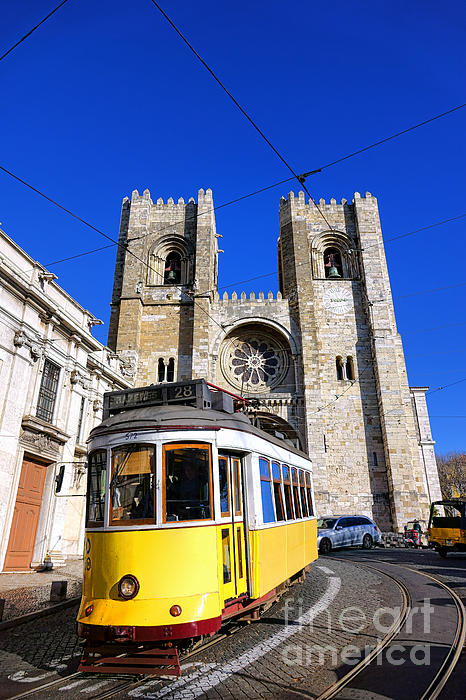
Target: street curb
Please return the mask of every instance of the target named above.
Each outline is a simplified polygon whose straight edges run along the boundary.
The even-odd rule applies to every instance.
[[[13,627],[15,627],[34,619],[46,616],[56,611],[60,611],[77,603],[81,600],[81,596],[78,596],[50,606],[49,607],[14,618],[0,622],[0,631]]]

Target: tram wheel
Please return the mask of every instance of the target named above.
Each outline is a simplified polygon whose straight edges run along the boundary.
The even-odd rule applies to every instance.
[[[319,550],[321,554],[328,554],[331,552],[332,546],[331,542],[328,538],[324,538],[320,543]]]
[[[446,547],[441,547],[437,550],[440,556],[440,557],[445,558],[447,557],[447,551],[448,551]]]
[[[365,534],[363,538],[362,544],[362,548],[366,550],[368,550],[372,549],[373,545],[373,541],[372,537],[369,534]]]

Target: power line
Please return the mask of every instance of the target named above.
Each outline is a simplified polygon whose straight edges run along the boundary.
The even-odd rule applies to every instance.
[[[0,61],[5,58],[21,43],[27,38],[39,27],[56,12],[69,0],[64,0],[47,15],[36,25],[19,40],[2,55],[0,57]]]
[[[235,105],[273,151],[286,167],[298,181],[304,189],[326,223],[330,230],[334,230],[313,198],[305,184],[306,174],[298,175],[287,161],[275,147],[253,119],[249,115],[201,56],[155,0],[151,0],[153,4],[159,11],[192,52],[233,102]]]
[[[99,234],[127,252],[144,265],[149,270],[163,278],[163,275],[149,265],[146,261],[142,259],[130,250],[127,244],[123,244],[117,241],[102,231],[60,204],[56,201],[7,169],[0,165],[0,169],[48,201],[67,213]],[[194,305],[199,307],[217,326],[223,330],[223,328],[203,307],[203,306],[194,299],[194,293],[192,296],[182,289],[180,285],[172,285],[179,287],[182,293],[190,299]]]
[[[466,107],[466,103],[464,103],[432,117],[417,124],[411,126],[390,136],[384,138],[372,144],[362,148],[343,157],[329,163],[325,165],[321,166],[320,170],[323,170],[343,161],[353,157],[404,134],[409,132],[459,110]]]
[[[401,299],[423,294],[427,293],[431,293],[441,291],[448,289],[464,286],[466,285],[466,282],[462,282],[457,284],[446,286],[439,288],[430,289],[422,290],[403,295],[398,295],[392,298],[397,299]],[[376,300],[379,301],[385,301],[383,300]]]
[[[451,383],[444,386],[441,386],[435,389],[430,390],[426,392],[426,395],[438,392],[439,391],[449,388],[458,384],[466,381],[466,378],[462,378],[464,379],[461,379]]]
[[[410,335],[415,335],[427,332],[435,331],[441,329],[466,325],[466,321],[462,322],[457,322],[428,328],[409,331],[403,331],[402,334],[403,336]]]
[[[69,261],[81,257],[89,255],[96,252],[110,248],[112,248],[117,244],[111,243],[111,244],[104,246],[88,251],[81,253],[62,259],[51,262],[46,264],[45,267],[49,267],[53,265]]]

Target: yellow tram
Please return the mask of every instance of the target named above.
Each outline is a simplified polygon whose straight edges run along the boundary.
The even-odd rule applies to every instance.
[[[78,615],[78,634],[88,641],[80,670],[107,670],[101,655],[98,668],[95,664],[96,654],[133,650],[134,654],[153,648],[152,658],[170,648],[175,654],[174,673],[180,672],[176,650],[215,633],[227,619],[255,617],[284,591],[289,583],[304,575],[310,563],[317,558],[317,536],[310,459],[290,444],[253,426],[244,412],[234,410],[233,398],[225,392],[211,390],[204,379],[115,392],[104,395],[104,421],[90,433],[89,445],[87,504],[82,601]]]
[[[445,558],[448,552],[457,551],[466,551],[466,497],[462,497],[433,502],[431,506],[429,524],[428,528],[429,538],[429,545],[435,548],[441,557]]]

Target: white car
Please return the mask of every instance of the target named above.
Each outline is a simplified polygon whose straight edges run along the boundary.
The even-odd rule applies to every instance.
[[[327,516],[317,520],[318,536],[317,540],[319,552],[323,554],[328,554],[332,549],[343,547],[360,546],[364,549],[371,549],[373,545],[381,541],[381,534],[379,529],[375,523],[367,516],[352,515],[354,516]]]

